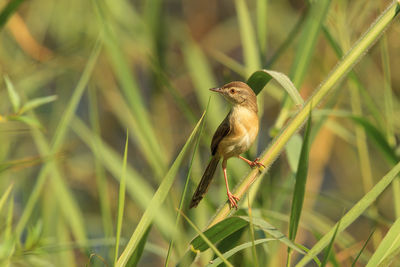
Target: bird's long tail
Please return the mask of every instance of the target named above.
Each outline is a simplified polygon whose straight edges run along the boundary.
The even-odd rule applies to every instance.
[[[197,206],[207,192],[217,167],[219,160],[220,162],[220,158],[218,155],[214,155],[211,159],[205,171],[197,188],[192,198],[189,208],[192,208]]]

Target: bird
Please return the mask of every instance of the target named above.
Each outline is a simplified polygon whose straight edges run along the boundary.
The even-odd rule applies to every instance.
[[[259,127],[257,100],[255,93],[246,83],[238,81],[233,81],[219,88],[211,88],[210,90],[223,96],[231,105],[231,109],[219,126],[213,136],[210,148],[212,156],[198,185],[193,195],[189,208],[193,208],[197,206],[207,192],[219,162],[222,158],[222,168],[224,176],[228,199],[230,207],[238,209],[237,202],[241,199],[230,192],[226,170],[227,166],[227,160],[233,157],[237,157],[248,163],[250,167],[266,167],[256,158],[253,162],[239,155],[248,150],[258,135]]]

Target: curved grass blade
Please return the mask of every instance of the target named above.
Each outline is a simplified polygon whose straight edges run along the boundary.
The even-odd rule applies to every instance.
[[[299,94],[297,89],[287,76],[282,73],[276,71],[268,70],[263,69],[255,72],[251,75],[247,82],[247,83],[253,90],[257,95],[265,86],[271,79],[275,79],[286,91],[296,105],[299,107],[303,106],[304,102],[303,98]]]
[[[339,227],[336,225],[327,233],[312,247],[308,253],[296,266],[299,267],[304,266],[315,256],[322,251],[324,247],[328,245],[329,242],[332,238],[337,226],[338,228],[338,233],[342,232],[345,229],[358,218],[363,214],[363,213],[376,199],[392,182],[397,176],[400,171],[400,162],[394,167],[362,198],[341,218],[341,222]]]
[[[292,249],[295,250],[301,254],[304,254],[303,250],[300,249],[295,243],[290,240],[281,232],[275,227],[263,219],[261,218],[257,218],[253,217],[252,220],[253,225],[258,228],[264,231],[280,242],[281,242]],[[250,218],[245,216],[240,216],[238,217],[248,222],[250,222]]]
[[[222,254],[226,259],[227,259],[235,254],[240,251],[253,246],[253,245],[257,245],[265,243],[272,241],[277,241],[276,239],[272,238],[263,238],[265,239],[260,239],[249,242],[247,242],[237,246],[230,250]],[[207,265],[207,267],[215,267],[221,264],[222,262],[223,261],[219,258],[213,260],[211,264]]]
[[[127,245],[118,260],[115,266],[126,266],[129,259],[138,246],[142,237],[145,234],[146,230],[153,220],[167,196],[173,183],[179,168],[186,153],[195,135],[199,129],[202,122],[207,111],[205,111],[197,124],[191,134],[181,151],[177,157],[169,170],[163,180],[147,207],[137,226],[135,230],[131,236]]]
[[[398,218],[391,227],[384,238],[381,242],[376,250],[370,259],[366,267],[380,266],[391,253],[399,249],[400,247],[400,218]]]

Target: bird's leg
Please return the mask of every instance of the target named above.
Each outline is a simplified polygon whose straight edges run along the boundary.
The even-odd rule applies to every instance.
[[[266,168],[265,167],[259,160],[259,158],[257,158],[253,161],[251,161],[239,155],[238,157],[243,160],[247,163],[248,163],[251,168],[252,166],[252,168],[257,166],[258,167],[262,167]]]
[[[226,185],[227,193],[228,198],[230,205],[231,208],[235,207],[236,209],[238,208],[237,203],[240,199],[240,198],[235,196],[230,192],[228,182],[226,168],[227,161],[224,159],[222,163],[222,167],[224,175]]]

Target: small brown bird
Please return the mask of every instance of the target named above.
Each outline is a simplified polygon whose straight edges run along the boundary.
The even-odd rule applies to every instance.
[[[232,104],[232,108],[226,117],[218,127],[212,139],[211,146],[212,157],[193,196],[190,204],[190,208],[196,207],[206,193],[209,187],[219,161],[222,157],[222,167],[224,175],[229,203],[231,208],[235,207],[237,210],[237,203],[240,199],[232,194],[229,189],[226,168],[228,159],[232,157],[237,157],[243,160],[252,167],[259,167],[264,165],[260,163],[258,158],[253,161],[244,158],[240,155],[249,149],[256,137],[258,133],[259,126],[257,102],[256,96],[252,89],[246,84],[242,82],[231,82],[220,88],[213,88],[209,90],[222,94],[226,100]]]

